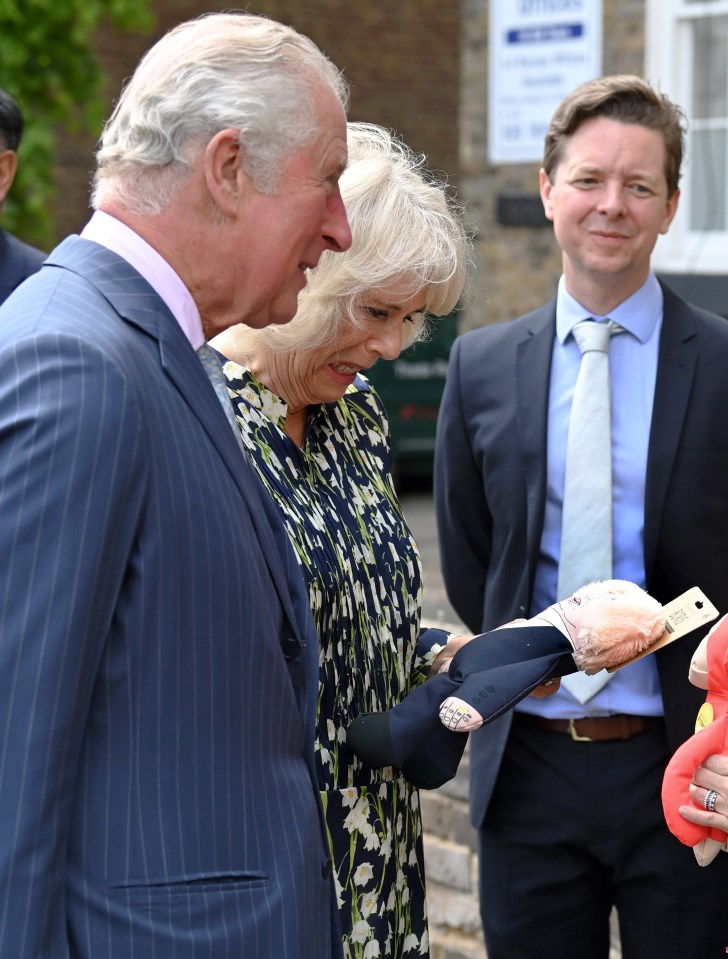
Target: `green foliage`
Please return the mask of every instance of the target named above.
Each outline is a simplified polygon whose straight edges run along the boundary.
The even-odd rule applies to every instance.
[[[47,248],[55,241],[51,209],[56,131],[61,125],[71,131],[86,130],[96,138],[100,133],[104,118],[104,74],[94,49],[94,36],[101,22],[108,21],[120,30],[141,31],[151,30],[153,19],[148,0],[0,0],[0,85],[15,97],[24,113],[26,127],[19,153],[19,171],[4,210],[1,224],[25,240]]]

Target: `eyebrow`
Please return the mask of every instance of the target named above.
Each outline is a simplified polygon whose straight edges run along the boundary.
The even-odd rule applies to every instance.
[[[570,175],[599,173],[600,174],[605,173],[602,167],[592,164],[579,164],[570,171]],[[646,180],[654,183],[658,183],[658,178],[649,172],[637,169],[639,170],[628,171],[627,178],[637,178]]]
[[[388,303],[381,300],[372,304],[381,308],[392,310],[396,311],[402,309],[402,305],[399,303]],[[426,312],[426,302],[422,306],[414,308],[408,311],[408,313],[422,313]]]

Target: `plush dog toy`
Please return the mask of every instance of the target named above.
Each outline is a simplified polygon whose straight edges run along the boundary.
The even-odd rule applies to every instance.
[[[347,729],[347,740],[362,763],[372,767],[396,766],[414,784],[423,788],[435,788],[454,776],[468,739],[464,734],[496,719],[544,682],[580,670],[590,674],[622,664],[651,646],[665,630],[665,618],[660,604],[636,585],[619,579],[585,585],[568,599],[553,605],[537,617],[517,625],[509,625],[474,638],[460,648],[444,670],[415,689],[404,700],[388,712],[360,714]]]
[[[680,805],[697,805],[690,796],[689,787],[695,772],[707,757],[714,754],[728,753],[728,617],[723,617],[700,643],[692,659],[689,676],[691,682],[698,687],[707,690],[707,697],[698,714],[695,734],[680,746],[669,762],[663,778],[662,797],[664,814],[670,831],[684,844],[692,847],[697,861],[702,866],[708,865],[725,845],[728,835],[723,830],[689,822],[679,814]]]

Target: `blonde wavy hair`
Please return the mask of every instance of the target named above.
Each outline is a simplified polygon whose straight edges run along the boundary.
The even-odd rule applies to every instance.
[[[324,346],[334,346],[349,327],[363,324],[362,301],[371,292],[396,286],[403,299],[425,291],[425,316],[416,315],[404,328],[403,348],[426,336],[428,315],[441,316],[452,312],[462,295],[468,273],[471,244],[459,204],[444,181],[426,169],[424,156],[417,155],[387,130],[374,124],[354,122],[348,123],[348,165],[339,182],[354,240],[346,253],[324,252],[316,268],[310,271],[294,319],[287,324],[255,329],[241,327],[236,330],[236,344],[245,352],[255,352],[262,347],[270,352],[312,351]]]

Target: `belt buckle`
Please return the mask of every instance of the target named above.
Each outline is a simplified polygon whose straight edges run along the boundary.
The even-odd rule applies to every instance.
[[[591,737],[579,735],[575,727],[575,719],[568,719],[568,726],[570,735],[573,741],[580,742],[592,742]]]

